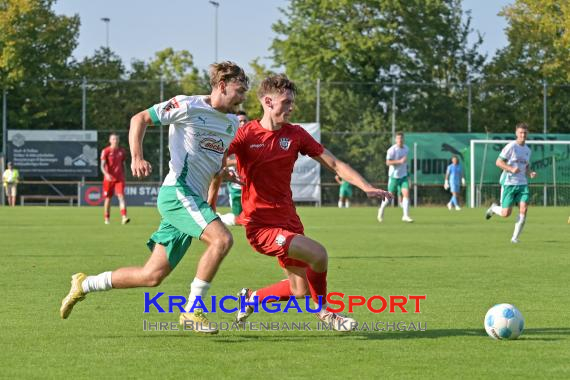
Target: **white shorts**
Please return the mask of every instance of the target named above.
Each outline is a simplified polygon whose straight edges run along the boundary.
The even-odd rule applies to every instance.
[[[15,197],[17,193],[17,184],[13,183],[7,183],[9,184],[5,184],[5,191],[7,196],[10,196]]]

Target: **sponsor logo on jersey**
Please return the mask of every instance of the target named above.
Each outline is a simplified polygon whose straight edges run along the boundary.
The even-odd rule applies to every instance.
[[[249,147],[252,149],[257,149],[262,148],[266,145],[262,143],[259,144],[251,144]]]
[[[225,150],[224,147],[223,141],[220,139],[217,140],[213,138],[209,137],[201,140],[199,144],[201,148],[212,151],[219,154],[223,154]]]
[[[168,112],[172,109],[177,108],[179,108],[179,104],[175,98],[171,98],[164,108],[164,111]]]
[[[289,149],[291,142],[291,140],[290,139],[286,137],[283,137],[279,139],[279,144],[282,149],[287,151]]]

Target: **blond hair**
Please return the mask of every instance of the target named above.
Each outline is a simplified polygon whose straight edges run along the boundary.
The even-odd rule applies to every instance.
[[[230,61],[225,61],[210,65],[209,76],[210,74],[210,84],[212,88],[216,87],[221,81],[227,83],[233,81],[242,83],[245,87],[249,87],[249,79],[242,68],[235,63]]]

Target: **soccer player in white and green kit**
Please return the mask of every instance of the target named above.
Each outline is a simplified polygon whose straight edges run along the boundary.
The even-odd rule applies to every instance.
[[[518,239],[524,227],[530,196],[527,177],[536,178],[536,172],[530,170],[530,164],[531,150],[526,144],[526,140],[528,133],[528,127],[526,123],[521,123],[516,126],[516,140],[508,144],[504,147],[496,161],[496,165],[503,170],[500,180],[501,188],[501,206],[493,203],[486,213],[486,219],[490,219],[495,214],[503,217],[507,217],[511,215],[513,205],[518,203],[519,207],[519,216],[517,220],[511,240],[512,243],[519,243]]]
[[[67,318],[77,302],[83,300],[87,293],[118,288],[153,287],[159,285],[177,265],[185,254],[193,239],[200,239],[208,246],[199,260],[195,277],[191,284],[188,302],[179,322],[195,332],[214,334],[218,332],[214,324],[210,323],[201,309],[190,310],[198,296],[204,297],[223,259],[227,254],[233,243],[231,234],[217,216],[213,208],[218,189],[214,184],[220,184],[216,175],[222,169],[228,148],[238,128],[238,118],[233,114],[244,100],[248,85],[248,78],[240,67],[230,61],[211,65],[210,74],[211,94],[207,96],[177,96],[167,101],[153,106],[135,115],[131,120],[129,138],[132,159],[131,168],[134,177],[143,178],[151,174],[151,165],[143,157],[142,143],[147,125],[169,125],[170,170],[164,181],[159,193],[157,205],[162,218],[159,228],[150,238],[147,244],[152,253],[143,267],[126,267],[92,276],[77,273],[72,276],[71,289],[62,302],[60,313],[62,318]]]
[[[396,144],[393,145],[387,150],[386,163],[389,167],[389,175],[388,190],[394,198],[398,195],[402,196],[401,206],[403,210],[403,214],[402,221],[409,223],[413,222],[409,215],[409,186],[407,164],[407,158],[409,153],[409,149],[404,143],[404,135],[401,131],[396,134],[395,140]],[[379,222],[383,222],[384,215],[384,211],[390,202],[390,199],[384,199],[379,209],[377,218]]]

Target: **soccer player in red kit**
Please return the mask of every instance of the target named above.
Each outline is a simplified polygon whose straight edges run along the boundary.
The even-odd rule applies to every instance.
[[[251,303],[257,295],[259,303],[269,296],[279,297],[281,301],[289,300],[290,296],[301,297],[309,294],[317,305],[321,296],[323,308],[315,315],[338,331],[350,331],[357,325],[353,319],[330,312],[326,307],[328,258],[325,248],[318,242],[304,235],[304,228],[296,212],[290,186],[293,167],[299,153],[308,155],[333,172],[365,192],[368,197],[384,199],[391,197],[388,192],[375,188],[347,164],[339,160],[300,126],[289,124],[289,117],[293,109],[297,86],[284,75],[274,75],[263,80],[257,94],[264,111],[262,120],[254,120],[239,129],[227,153],[236,155],[239,175],[243,183],[242,202],[246,236],[251,246],[260,253],[277,258],[286,275],[285,280],[255,291],[243,287],[239,294]],[[243,313],[240,306],[236,318],[237,322],[244,322],[253,311],[252,306],[246,306]]]
[[[119,135],[112,133],[109,138],[110,145],[102,150],[101,157],[101,170],[104,176],[103,185],[104,207],[104,220],[105,224],[109,224],[111,199],[115,194],[119,201],[120,212],[122,217],[122,224],[127,224],[130,220],[127,216],[127,212],[124,194],[125,183],[124,168],[127,156],[125,149],[119,147]]]

